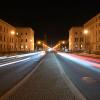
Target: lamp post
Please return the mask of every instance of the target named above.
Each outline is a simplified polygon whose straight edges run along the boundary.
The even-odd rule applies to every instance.
[[[88,50],[89,54],[91,51],[90,45],[90,41],[91,40],[87,39],[88,38],[89,30],[88,29],[84,29],[83,34],[84,32],[84,40],[85,50]]]
[[[13,52],[15,51],[15,37],[14,36],[15,36],[15,30],[12,30],[10,31],[10,35],[13,36],[14,38],[10,38],[10,42],[13,42],[14,45],[13,46],[13,48],[11,47],[11,45],[10,45],[10,52],[13,51]],[[12,49],[14,49],[12,50]]]
[[[38,50],[40,45],[43,43],[39,40],[36,42],[36,49]]]
[[[65,52],[66,46],[66,41],[61,41],[62,50]]]

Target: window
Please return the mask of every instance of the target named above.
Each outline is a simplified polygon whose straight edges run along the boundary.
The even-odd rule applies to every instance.
[[[2,41],[2,36],[0,36],[0,41]]]
[[[4,50],[5,48],[5,43],[4,45]]]
[[[26,46],[26,50],[28,48],[27,44]]]
[[[76,35],[79,33],[75,32]]]
[[[21,39],[21,42],[23,42],[23,39]]]
[[[80,41],[81,42],[83,42],[83,38],[81,36]]]
[[[12,39],[12,44],[13,42],[13,37]]]
[[[79,33],[75,32],[75,36],[77,36],[77,34]]]
[[[0,33],[2,30],[2,26],[0,26]]]
[[[4,37],[4,43],[5,41],[5,35]]]
[[[8,27],[6,31],[7,31],[8,34]]]
[[[21,49],[23,49],[23,45],[21,45]]]
[[[16,41],[17,43],[17,38]]]
[[[2,44],[0,44],[0,49],[2,49]]]
[[[75,38],[75,42],[78,42],[78,38]]]
[[[4,28],[4,33],[5,31],[5,26]]]
[[[11,36],[10,38],[10,43],[11,41]]]
[[[100,30],[98,30],[98,34],[100,34]]]
[[[75,47],[76,48],[79,46],[76,44]]]
[[[83,45],[81,43],[80,47],[82,50]]]

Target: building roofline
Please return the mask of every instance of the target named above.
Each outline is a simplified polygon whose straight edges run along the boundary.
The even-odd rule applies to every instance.
[[[70,28],[69,31],[71,31],[73,29],[82,29],[84,27],[82,26],[74,26]]]
[[[84,25],[88,24],[91,20],[98,16],[100,16],[100,13],[97,14],[89,19],[88,21],[84,23]]]
[[[1,19],[0,18],[0,22],[1,22],[10,26],[11,27],[16,28],[14,26]]]
[[[16,27],[16,29],[23,29],[21,30],[26,29],[27,30],[28,29],[34,32],[34,30],[30,27]]]

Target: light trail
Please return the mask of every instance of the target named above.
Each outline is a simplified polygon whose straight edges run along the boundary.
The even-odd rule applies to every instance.
[[[0,65],[0,67],[1,67],[13,64],[25,61],[29,61],[30,60],[30,56],[29,58],[24,59],[12,62],[11,62],[4,64]]]
[[[29,56],[40,54],[44,54],[46,52],[42,51],[39,51],[41,52],[30,53],[28,54],[16,55],[17,59],[18,58]]]
[[[68,59],[77,63],[81,65],[83,65],[83,66],[96,71],[100,72],[100,64],[99,64],[92,62],[86,60],[78,57],[79,56],[73,56],[69,54],[64,53],[60,53],[60,51],[58,54]]]
[[[37,55],[33,58],[36,59],[34,58],[38,58],[45,55],[45,52],[43,51],[40,52],[28,54],[23,55],[19,56],[19,58],[22,57],[33,55]],[[20,60],[11,62],[11,61],[7,63],[3,64],[0,65],[0,67],[1,67],[13,64],[25,61],[28,61],[32,58],[30,57]]]
[[[12,58],[16,58],[14,57],[19,58],[28,56],[32,56],[33,55],[45,53],[44,51],[40,51],[40,52],[31,53],[27,54],[24,54],[12,56],[6,56],[0,57],[1,61],[3,59]]]
[[[74,57],[76,57],[90,61],[91,61],[95,62],[100,63],[100,59],[92,58],[84,56],[81,56],[73,54],[68,54]]]

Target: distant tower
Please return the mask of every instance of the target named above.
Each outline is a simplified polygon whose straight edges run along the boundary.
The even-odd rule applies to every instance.
[[[48,34],[44,33],[44,41],[47,45],[47,35]]]

